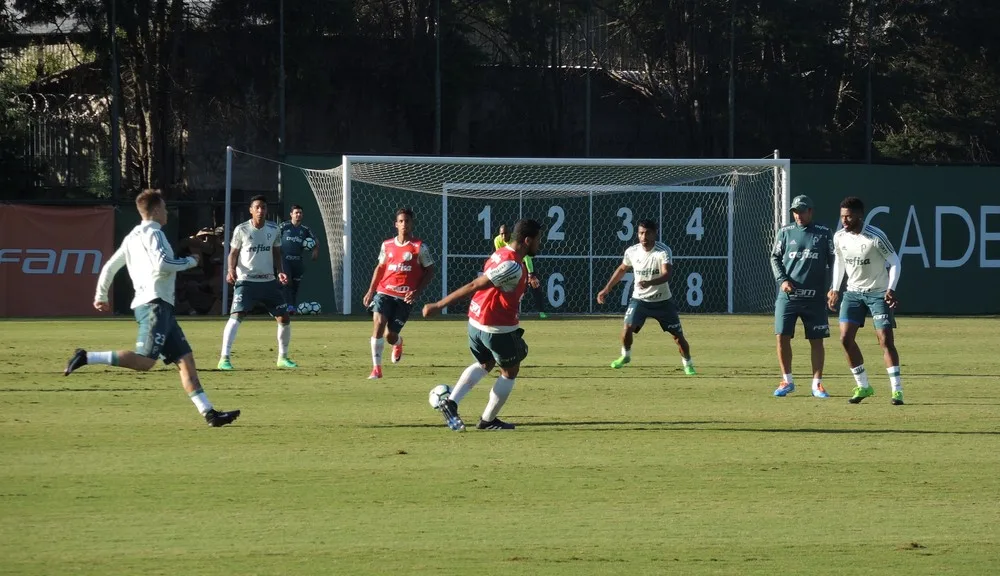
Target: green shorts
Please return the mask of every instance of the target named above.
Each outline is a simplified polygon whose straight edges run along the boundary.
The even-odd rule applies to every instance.
[[[270,315],[275,317],[287,314],[287,302],[280,285],[277,280],[263,282],[237,281],[234,291],[231,313],[250,313],[257,303],[262,303]]]
[[[407,303],[402,299],[397,297],[380,293],[376,293],[370,306],[372,312],[380,314],[385,318],[390,331],[398,334],[403,328],[408,319],[412,309],[412,305]]]
[[[794,337],[797,319],[801,318],[804,328],[806,338],[810,340],[828,338],[830,333],[826,300],[791,300],[784,293],[777,297],[775,304],[775,334]]]
[[[522,337],[525,330],[519,328],[513,332],[501,333],[494,333],[481,330],[469,324],[468,331],[470,350],[477,361],[483,364],[495,363],[503,368],[513,367],[519,363],[528,356],[528,346]]]
[[[655,302],[649,302],[636,299],[632,299],[629,303],[624,320],[625,325],[631,326],[634,333],[639,333],[648,317],[658,321],[662,330],[676,336],[683,336],[683,331],[677,308],[672,299]]]
[[[134,310],[134,315],[139,328],[136,340],[136,354],[156,360],[162,357],[166,364],[174,363],[192,350],[175,318],[173,306],[159,299],[139,306]]]
[[[839,319],[840,323],[852,323],[864,327],[866,315],[870,314],[873,320],[874,328],[880,330],[896,327],[893,311],[885,301],[885,291],[861,292],[847,291],[843,293],[840,309]]]

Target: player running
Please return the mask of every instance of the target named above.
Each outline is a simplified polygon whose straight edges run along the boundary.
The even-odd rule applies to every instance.
[[[511,393],[522,362],[528,354],[528,347],[522,337],[524,332],[519,326],[519,305],[527,284],[527,275],[523,261],[526,256],[535,256],[539,249],[541,224],[534,220],[520,220],[515,224],[512,242],[492,254],[483,266],[483,273],[474,280],[436,302],[423,306],[423,317],[433,316],[452,303],[471,295],[468,328],[469,345],[476,362],[466,368],[453,388],[449,398],[439,406],[447,425],[453,430],[464,430],[465,426],[458,413],[458,404],[470,390],[496,366],[500,365],[500,374],[492,388],[489,401],[476,428],[486,430],[501,430],[514,429],[515,425],[498,419],[498,415]]]
[[[403,357],[403,340],[400,333],[408,319],[413,304],[433,277],[434,267],[433,257],[423,241],[412,236],[414,213],[409,207],[396,210],[395,221],[398,236],[386,240],[382,243],[369,288],[363,299],[363,305],[373,311],[373,333],[370,340],[373,366],[369,379],[382,379],[382,356],[386,340],[392,347],[392,363],[398,363]]]
[[[161,228],[166,225],[168,215],[162,194],[157,190],[145,190],[136,197],[136,205],[142,220],[124,239],[121,245],[103,267],[99,276],[93,307],[102,312],[111,311],[108,295],[114,277],[123,266],[127,266],[135,294],[131,304],[138,327],[135,352],[128,350],[93,352],[78,348],[65,367],[64,376],[88,364],[102,364],[123,367],[139,371],[149,371],[162,355],[165,364],[175,363],[178,367],[182,386],[209,426],[220,427],[231,423],[239,417],[240,410],[224,412],[216,410],[208,399],[201,385],[191,348],[174,315],[176,273],[199,266],[198,256],[177,259]]]
[[[305,271],[304,260],[304,252],[307,251],[303,243],[308,239],[312,239],[311,260],[316,261],[319,255],[319,246],[314,235],[308,226],[302,223],[304,211],[300,205],[292,205],[290,212],[290,220],[284,222],[280,225],[279,232],[281,240],[281,253],[284,259],[283,268],[288,277],[288,282],[284,288],[285,299],[290,314],[295,312],[298,301],[297,296],[302,277]]]
[[[265,220],[267,212],[267,199],[263,194],[251,198],[250,209],[251,219],[238,225],[234,231],[228,261],[227,282],[235,285],[230,317],[225,326],[222,344],[221,357],[217,366],[219,370],[234,370],[229,357],[242,319],[259,303],[264,304],[270,314],[277,322],[278,356],[276,366],[284,368],[296,368],[297,364],[287,356],[291,335],[287,304],[281,286],[288,283],[288,277],[282,269],[281,239],[278,225]]]
[[[796,322],[801,317],[806,338],[810,344],[813,375],[812,394],[818,398],[830,397],[821,383],[825,358],[824,339],[830,336],[826,299],[824,291],[828,283],[828,268],[833,268],[834,252],[833,238],[830,228],[813,223],[813,204],[809,196],[801,195],[794,198],[790,206],[795,222],[778,230],[770,260],[773,273],[779,288],[775,304],[775,333],[777,337],[777,353],[782,376],[782,381],[772,394],[777,397],[783,397],[795,390],[792,368],[791,340],[794,336]]]
[[[626,311],[622,336],[621,356],[610,363],[611,368],[620,369],[631,361],[630,351],[633,343],[633,335],[641,330],[647,318],[652,318],[658,321],[663,331],[668,332],[672,335],[681,355],[685,374],[692,375],[696,374],[688,343],[684,335],[677,308],[672,299],[668,282],[672,269],[672,257],[670,248],[657,240],[657,225],[654,220],[645,219],[638,222],[638,243],[626,249],[622,263],[615,270],[605,286],[597,295],[597,302],[603,305],[612,288],[631,270],[634,275],[633,294]]]
[[[847,197],[841,203],[840,218],[844,227],[833,236],[836,257],[833,269],[833,281],[828,296],[829,307],[835,310],[840,296],[839,291],[846,272],[847,284],[839,314],[841,340],[853,375],[857,384],[850,402],[855,404],[876,393],[869,384],[862,353],[855,340],[859,328],[864,326],[866,314],[871,314],[877,338],[881,347],[892,390],[891,404],[904,405],[898,354],[894,342],[894,310],[897,306],[895,291],[900,275],[900,261],[890,242],[881,230],[865,223],[865,211],[863,201],[856,197]]]

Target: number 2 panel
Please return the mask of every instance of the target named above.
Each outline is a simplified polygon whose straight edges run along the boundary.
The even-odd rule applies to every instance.
[[[542,234],[541,255],[584,256],[589,255],[589,198],[584,197],[537,199],[524,199],[522,208],[523,217],[538,220],[542,225]]]

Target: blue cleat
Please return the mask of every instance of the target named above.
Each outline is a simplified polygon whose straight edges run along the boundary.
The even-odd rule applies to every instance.
[[[776,397],[784,397],[795,390],[795,387],[793,383],[786,383],[782,382],[775,390],[773,394]]]
[[[829,395],[825,389],[822,384],[818,384],[812,391],[812,395],[817,398],[829,398]]]

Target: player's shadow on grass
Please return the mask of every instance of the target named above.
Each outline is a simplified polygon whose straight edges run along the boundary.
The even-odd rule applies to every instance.
[[[683,431],[706,432],[739,432],[777,434],[883,434],[952,435],[971,435],[1000,436],[1000,430],[949,430],[887,429],[809,428],[781,428],[717,426],[721,424],[735,424],[740,422],[726,421],[557,421],[537,422],[525,421],[513,416],[509,419],[520,428],[526,430],[542,428],[571,428],[583,431],[602,432],[625,431]],[[368,428],[404,428],[409,429],[444,428],[444,423],[409,423],[405,424],[375,424],[361,427]]]
[[[996,430],[929,430],[907,429],[854,429],[832,428],[751,428],[694,428],[690,430],[702,430],[744,432],[773,433],[814,434],[893,434],[948,435],[1000,435],[1000,431]]]

